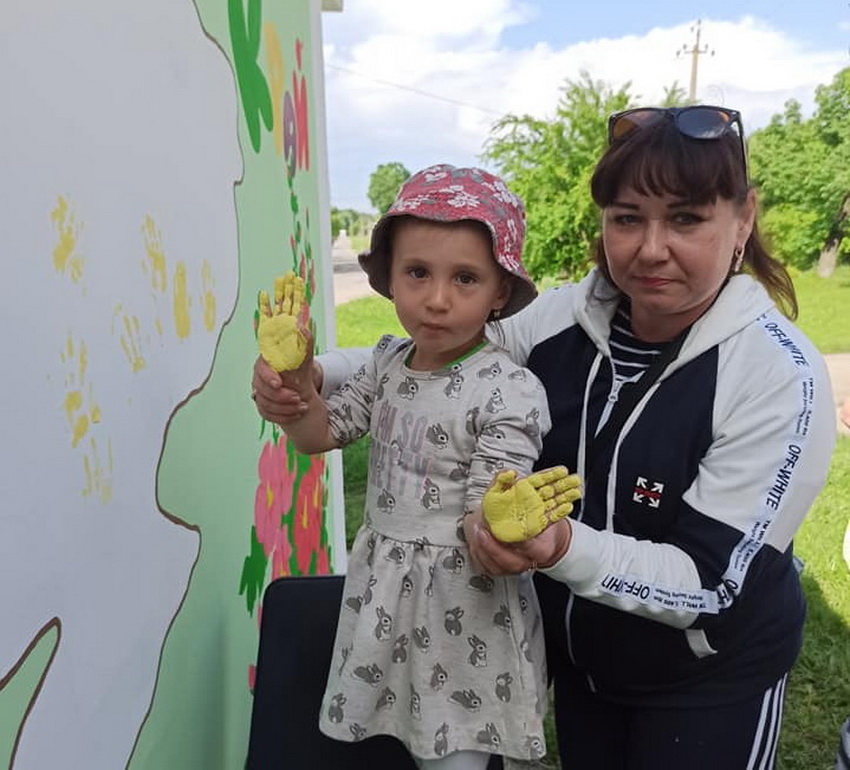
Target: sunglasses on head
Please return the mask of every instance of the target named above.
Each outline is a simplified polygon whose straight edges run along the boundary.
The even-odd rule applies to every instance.
[[[679,133],[690,138],[700,140],[716,140],[730,133],[736,134],[740,143],[741,157],[746,178],[747,166],[743,127],[740,113],[732,109],[707,105],[692,105],[694,106],[664,108],[648,107],[631,109],[610,115],[608,122],[608,135],[609,145],[626,139],[637,131],[655,124],[664,119],[672,119]]]

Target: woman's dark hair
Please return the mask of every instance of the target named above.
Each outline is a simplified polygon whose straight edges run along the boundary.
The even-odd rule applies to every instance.
[[[715,140],[692,139],[680,133],[672,119],[665,119],[637,130],[624,139],[613,143],[599,160],[591,180],[591,194],[597,205],[603,209],[614,201],[621,189],[631,187],[640,194],[653,195],[672,194],[699,204],[711,203],[720,198],[744,205],[749,189],[741,144],[737,135],[731,132]],[[769,254],[758,233],[757,221],[745,245],[742,268],[753,275],[764,287],[782,312],[791,319],[797,318],[798,307],[793,283],[784,266]],[[597,240],[593,257],[602,274],[612,283],[601,238]]]

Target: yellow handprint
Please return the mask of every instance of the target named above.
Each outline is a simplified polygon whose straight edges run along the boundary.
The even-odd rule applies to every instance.
[[[494,536],[502,542],[520,542],[534,537],[551,524],[570,514],[573,509],[572,503],[581,497],[580,479],[561,465],[534,473],[527,477],[518,479],[516,470],[501,471],[482,499],[482,512]]]
[[[267,292],[260,291],[258,301],[259,312],[258,341],[260,354],[267,363],[277,371],[286,371],[298,369],[305,360],[307,353],[307,339],[300,326],[300,317],[305,301],[304,280],[290,271],[283,276],[275,278],[275,303],[272,309]]]

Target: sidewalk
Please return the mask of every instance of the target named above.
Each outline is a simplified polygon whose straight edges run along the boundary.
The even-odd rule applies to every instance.
[[[360,267],[356,258],[342,260],[338,259],[334,260],[333,265],[334,295],[335,305],[340,305],[353,300],[369,296],[378,296],[370,287],[365,273]]]

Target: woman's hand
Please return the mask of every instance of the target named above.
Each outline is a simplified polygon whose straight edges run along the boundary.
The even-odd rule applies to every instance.
[[[465,536],[474,562],[485,572],[493,576],[515,574],[539,568],[552,566],[568,552],[572,533],[570,520],[565,518],[553,523],[534,538],[518,543],[506,544],[496,539],[489,530],[480,510],[466,515],[463,523]]]
[[[261,356],[256,359],[253,370],[251,395],[255,402],[257,410],[264,419],[280,424],[285,424],[302,416],[308,409],[307,400],[304,395],[321,391],[323,377],[321,366],[310,356],[298,370],[278,374]],[[312,380],[312,385],[306,380]]]

